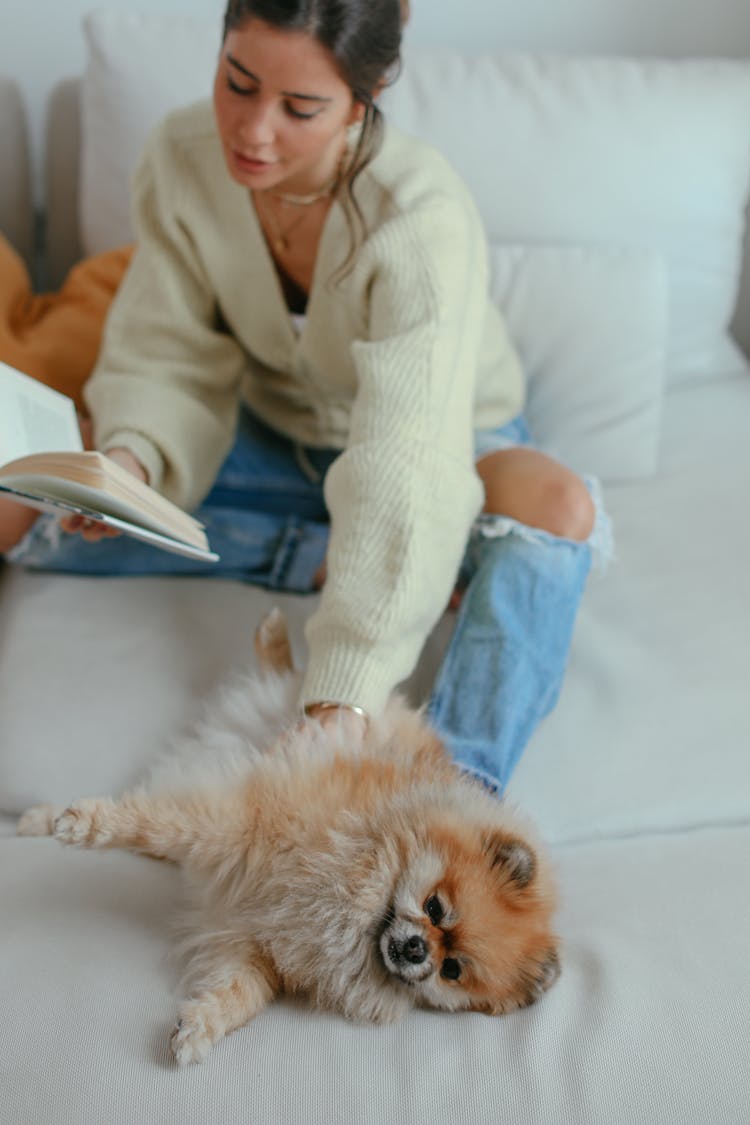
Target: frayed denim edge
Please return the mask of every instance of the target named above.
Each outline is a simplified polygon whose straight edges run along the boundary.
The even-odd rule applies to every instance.
[[[592,551],[592,563],[598,572],[604,573],[612,560],[615,552],[614,537],[611,520],[604,507],[602,487],[598,477],[584,476],[584,482],[592,498],[595,509],[595,522],[591,533],[586,542]],[[487,538],[501,538],[513,533],[529,542],[554,541],[557,537],[546,531],[526,525],[510,517],[483,513],[477,517],[472,527],[472,533]]]
[[[499,799],[503,799],[503,787],[499,781],[493,776],[477,767],[469,766],[463,763],[456,763],[462,774],[479,784],[493,796]]]

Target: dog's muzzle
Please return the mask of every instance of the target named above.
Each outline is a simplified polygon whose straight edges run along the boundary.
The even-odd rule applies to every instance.
[[[422,934],[410,925],[398,921],[385,930],[380,939],[380,949],[384,964],[388,971],[408,983],[421,981],[431,974],[433,966],[428,946]]]

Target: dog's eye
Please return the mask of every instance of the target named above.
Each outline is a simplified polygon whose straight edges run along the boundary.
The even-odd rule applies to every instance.
[[[447,958],[442,962],[441,973],[442,977],[449,980],[458,980],[461,975],[461,965],[455,958]]]
[[[440,902],[437,896],[433,895],[426,900],[424,906],[424,910],[431,923],[436,926],[441,922],[444,916],[444,911]]]

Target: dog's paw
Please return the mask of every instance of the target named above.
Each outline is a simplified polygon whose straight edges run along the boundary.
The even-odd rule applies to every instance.
[[[54,822],[54,836],[61,843],[69,846],[88,847],[103,847],[112,839],[112,830],[107,825],[108,813],[112,807],[112,802],[107,800],[92,798],[77,801],[62,812]]]
[[[61,810],[50,804],[40,804],[31,807],[22,814],[16,825],[16,832],[18,836],[34,837],[51,836],[54,831],[54,823]]]
[[[198,1007],[194,1006],[185,1006],[182,1016],[173,1030],[170,1040],[170,1049],[178,1065],[182,1066],[195,1062],[202,1062],[210,1052],[213,1042],[208,1030],[205,1019]]]

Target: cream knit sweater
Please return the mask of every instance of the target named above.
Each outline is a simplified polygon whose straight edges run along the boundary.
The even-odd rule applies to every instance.
[[[446,605],[473,519],[481,506],[482,490],[472,464],[472,430],[503,423],[522,408],[522,375],[502,322],[488,298],[488,267],[482,223],[466,187],[436,151],[389,128],[381,152],[358,180],[356,191],[368,227],[352,272],[336,285],[329,281],[347,253],[348,233],[342,206],[334,202],[323,230],[303,332],[295,332],[248,192],[227,174],[209,102],[173,114],[153,134],[135,177],[135,210],[138,250],[108,319],[103,350],[87,392],[98,448],[126,445],[147,468],[153,486],[190,511],[202,501],[232,443],[240,398],[266,423],[301,444],[343,449],[324,482],[331,519],[328,577],[319,607],[308,622],[309,663],[300,702],[327,699],[379,710],[391,689],[411,672],[428,633]]]

